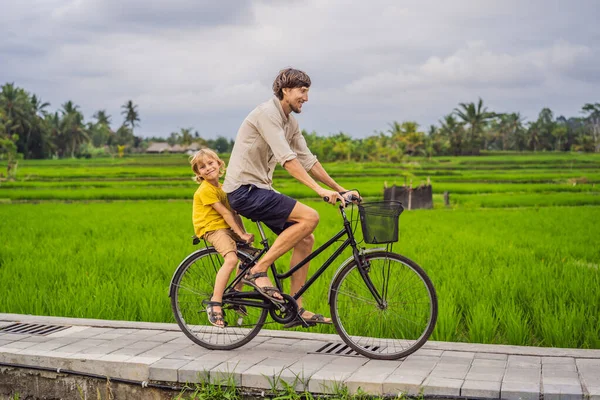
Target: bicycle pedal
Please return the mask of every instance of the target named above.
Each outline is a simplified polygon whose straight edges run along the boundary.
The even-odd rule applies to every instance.
[[[308,322],[302,318],[300,317],[302,323],[302,327],[305,328],[310,328],[316,326],[316,323]]]

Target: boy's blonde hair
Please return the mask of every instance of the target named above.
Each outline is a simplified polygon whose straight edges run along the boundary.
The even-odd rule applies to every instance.
[[[225,173],[225,162],[220,159],[216,152],[208,148],[205,148],[200,150],[190,157],[190,162],[192,169],[195,174],[194,180],[198,183],[202,183],[203,179],[200,175],[199,170],[201,166],[205,164],[205,159],[213,159],[218,162],[219,166],[219,178]]]

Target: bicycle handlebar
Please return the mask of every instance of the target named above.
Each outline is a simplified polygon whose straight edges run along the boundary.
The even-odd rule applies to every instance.
[[[346,206],[350,203],[354,201],[356,201],[360,202],[361,200],[361,198],[351,194],[349,199],[346,199]],[[325,202],[329,202],[329,198],[328,196],[324,196],[323,199]],[[337,198],[337,202],[339,202],[342,200],[338,199]],[[341,193],[339,194],[343,196],[343,194]],[[345,191],[344,193],[346,193]]]

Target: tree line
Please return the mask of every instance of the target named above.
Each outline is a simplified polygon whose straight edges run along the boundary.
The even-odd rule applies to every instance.
[[[439,125],[432,125],[424,131],[415,121],[391,122],[387,131],[381,131],[363,139],[354,139],[343,132],[328,136],[321,136],[314,132],[303,132],[309,146],[322,161],[374,161],[397,162],[406,156],[415,155],[429,157],[439,155],[478,155],[482,150],[495,151],[565,151],[600,152],[600,103],[586,103],[581,110],[581,116],[567,118],[563,116],[556,117],[549,108],[542,108],[536,120],[527,122],[519,113],[498,113],[488,110],[480,99],[475,103],[462,103],[439,121]]]
[[[439,124],[423,129],[415,121],[391,122],[387,131],[380,131],[362,139],[355,139],[343,132],[332,135],[320,135],[315,132],[302,131],[310,148],[323,161],[379,161],[396,162],[406,156],[417,155],[430,157],[436,155],[477,155],[482,150],[540,151],[569,151],[600,152],[600,103],[588,103],[583,106],[579,116],[571,117],[557,116],[548,108],[542,108],[536,120],[527,121],[518,113],[497,113],[487,109],[480,98],[477,102],[463,103],[439,120]],[[142,138],[133,134],[140,121],[139,107],[130,100],[121,106],[122,121],[116,126],[105,110],[95,112],[91,121],[86,121],[79,107],[71,101],[66,102],[55,112],[48,111],[50,104],[12,83],[6,83],[0,89],[0,158],[14,163],[17,158],[35,158],[94,157],[131,151],[143,151],[152,140],[184,145],[195,143],[212,148],[222,153],[230,152],[234,141],[221,136],[216,139],[204,139],[192,128],[182,128],[165,138]]]

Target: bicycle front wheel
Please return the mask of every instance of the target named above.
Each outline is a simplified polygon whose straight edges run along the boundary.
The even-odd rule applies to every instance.
[[[365,262],[362,268],[354,261],[348,264],[336,277],[332,284],[330,305],[332,318],[337,331],[346,344],[359,353],[370,358],[379,359],[396,359],[405,357],[417,350],[426,342],[434,328],[437,317],[437,298],[432,282],[423,270],[415,262],[401,255],[384,251],[368,253],[364,255]]]
[[[238,311],[240,307],[224,298],[222,309],[226,328],[212,326],[209,322],[205,303],[212,297],[217,272],[224,262],[223,258],[214,248],[207,248],[193,254],[185,260],[175,273],[171,283],[170,295],[172,308],[176,321],[186,336],[196,343],[208,349],[227,350],[233,349],[244,345],[257,335],[264,323],[268,313],[267,309],[263,307],[266,303],[263,299],[255,300],[247,299],[239,300],[247,305],[242,306],[245,313]],[[238,258],[244,262],[244,256],[238,251]]]

